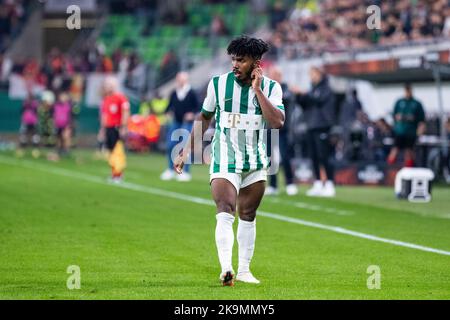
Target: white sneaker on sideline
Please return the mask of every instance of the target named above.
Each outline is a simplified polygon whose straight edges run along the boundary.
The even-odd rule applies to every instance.
[[[286,191],[287,195],[292,196],[297,195],[298,193],[298,187],[294,184],[290,184],[286,186]]]
[[[166,181],[171,180],[175,178],[175,172],[173,170],[167,169],[160,175],[160,179],[164,181]]]
[[[265,193],[264,194],[269,196],[272,195],[278,195],[278,190],[275,188],[271,186],[269,186],[265,189]]]
[[[312,197],[316,196],[320,196],[322,195],[322,191],[324,187],[322,181],[318,180],[316,180],[313,185],[313,187],[306,192],[306,195]]]
[[[182,173],[176,176],[177,181],[182,182],[188,182],[192,180],[192,178],[190,174],[185,172]]]
[[[321,196],[326,197],[335,197],[336,193],[334,184],[332,181],[328,180],[325,184],[323,189],[322,192]]]
[[[244,272],[238,273],[236,277],[236,281],[239,281],[247,283],[259,284],[260,282],[259,280],[254,277],[250,271],[246,272]]]

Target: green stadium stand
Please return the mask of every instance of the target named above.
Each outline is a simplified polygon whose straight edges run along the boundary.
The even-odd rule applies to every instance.
[[[214,49],[225,48],[231,39],[236,36],[245,33],[267,21],[267,15],[250,15],[250,7],[247,3],[215,4],[205,4],[201,1],[193,0],[187,7],[188,23],[184,25],[158,24],[146,35],[142,34],[145,28],[145,21],[141,21],[132,15],[109,15],[98,39],[105,47],[108,55],[112,54],[118,47],[129,50],[137,50],[145,62],[156,68],[160,66],[161,60],[165,53],[172,49],[186,53],[188,61],[194,62],[212,57],[215,53]],[[215,14],[222,17],[230,33],[226,36],[219,37],[213,44],[209,42],[208,34],[211,22]]]

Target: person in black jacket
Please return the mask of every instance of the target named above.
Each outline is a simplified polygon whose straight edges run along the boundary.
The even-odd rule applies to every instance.
[[[278,142],[277,144],[275,140],[272,146],[272,139],[271,130],[268,131],[268,141],[267,148],[271,153],[278,148],[281,159],[280,163],[283,169],[285,179],[287,195],[292,196],[296,195],[298,192],[297,186],[294,182],[294,173],[291,165],[291,161],[294,155],[294,150],[292,140],[289,135],[290,129],[291,115],[293,111],[290,109],[294,107],[294,101],[295,97],[289,89],[287,84],[282,81],[282,72],[277,66],[272,66],[269,72],[269,77],[273,80],[277,81],[281,86],[283,94],[283,104],[285,108],[285,121],[283,127],[279,129]],[[266,189],[265,195],[274,195],[278,194],[278,190],[277,173],[270,175],[269,185]]]
[[[199,101],[196,93],[191,87],[189,83],[189,78],[187,72],[179,72],[176,77],[176,89],[171,93],[169,104],[166,110],[166,113],[172,120],[168,126],[167,137],[167,145],[168,167],[161,175],[161,180],[170,180],[175,178],[179,181],[190,181],[191,177],[188,163],[185,165],[183,174],[177,176],[173,168],[172,149],[181,141],[172,139],[172,134],[176,130],[183,129],[189,133],[192,128],[195,115],[199,110]]]
[[[312,161],[315,180],[313,187],[307,191],[307,196],[318,196],[331,197],[335,196],[334,179],[334,173],[332,165],[330,161],[331,147],[329,140],[330,130],[335,120],[335,96],[330,87],[326,76],[320,67],[312,67],[310,70],[310,76],[312,84],[312,88],[309,93],[303,92],[297,87],[292,87],[291,91],[295,93],[297,101],[303,109],[305,119],[307,126],[307,140],[309,152]],[[321,169],[324,174],[321,180]]]

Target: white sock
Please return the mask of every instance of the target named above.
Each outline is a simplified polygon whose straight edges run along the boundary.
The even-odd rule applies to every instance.
[[[234,216],[228,213],[224,212],[219,212],[216,216],[217,221],[215,233],[216,244],[218,252],[219,259],[222,269],[222,273],[233,270],[232,267],[232,250],[234,242],[234,238],[233,225],[235,218]]]
[[[245,272],[249,272],[250,270],[249,268],[251,260],[253,256],[255,244],[256,234],[256,219],[250,222],[239,219],[237,234],[237,239],[239,247],[239,262],[238,273]]]

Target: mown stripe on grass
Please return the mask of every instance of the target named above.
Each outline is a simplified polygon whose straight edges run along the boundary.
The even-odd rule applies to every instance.
[[[38,170],[63,176],[74,178],[105,185],[143,192],[156,195],[183,200],[204,205],[215,206],[215,203],[211,200],[170,191],[146,186],[128,182],[123,182],[120,184],[109,183],[103,178],[96,176],[72,171],[66,169],[51,167],[31,162],[26,160],[18,161],[14,161],[9,158],[0,156],[0,162],[8,165],[19,166],[34,170]],[[438,249],[415,244],[392,239],[384,238],[351,230],[336,226],[327,225],[296,218],[286,216],[275,213],[262,211],[258,211],[258,215],[276,220],[288,222],[310,227],[334,232],[351,236],[408,248],[443,255],[450,256],[450,252]]]

